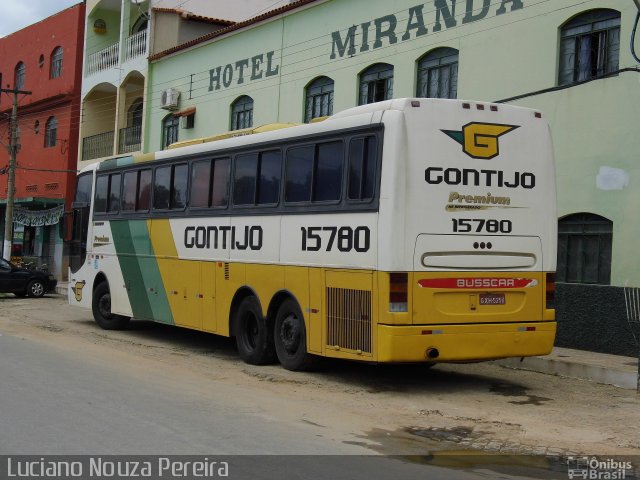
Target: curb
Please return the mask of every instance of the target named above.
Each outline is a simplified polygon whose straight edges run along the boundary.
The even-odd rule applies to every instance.
[[[586,380],[602,384],[612,385],[623,389],[636,390],[638,386],[638,373],[636,365],[637,359],[632,358],[566,349],[560,349],[556,348],[550,356],[542,357],[513,358],[497,360],[497,364],[507,368],[525,370],[564,377]]]

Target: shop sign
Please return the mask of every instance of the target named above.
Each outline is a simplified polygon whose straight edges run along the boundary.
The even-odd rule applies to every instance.
[[[54,225],[59,223],[60,219],[64,213],[64,206],[62,205],[48,210],[34,211],[18,208],[14,209],[13,221],[19,225],[30,226],[34,227]]]

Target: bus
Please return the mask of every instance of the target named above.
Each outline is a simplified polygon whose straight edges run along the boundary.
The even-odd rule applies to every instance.
[[[69,303],[92,310],[96,324],[105,329],[122,329],[131,318],[159,322],[235,338],[240,357],[249,364],[279,363],[288,370],[308,370],[320,356],[374,363],[397,362],[469,362],[549,354],[556,332],[554,301],[557,229],[554,157],[548,124],[538,111],[509,105],[470,101],[410,98],[392,100],[348,109],[317,123],[243,131],[181,144],[160,152],[108,159],[85,168],[78,176],[70,242]]]

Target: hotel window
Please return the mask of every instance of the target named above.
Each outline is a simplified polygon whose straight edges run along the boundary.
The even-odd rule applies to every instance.
[[[242,96],[233,103],[231,107],[231,130],[236,130],[253,127],[253,114],[254,102],[252,98],[248,96]]]
[[[588,80],[618,71],[619,67],[620,37],[620,12],[607,9],[598,9],[581,14],[564,24],[561,28],[561,34],[559,76],[559,86]]]
[[[19,90],[24,88],[26,68],[24,62],[20,62],[15,66],[14,84],[14,88]]]
[[[45,130],[44,147],[46,148],[55,146],[57,142],[57,133],[58,123],[56,117],[50,117],[47,121],[45,125]]]
[[[57,47],[53,52],[51,56],[50,77],[52,79],[57,78],[62,76],[63,58],[63,51],[62,47]]]
[[[393,97],[393,80],[394,68],[392,65],[379,63],[368,68],[360,74],[360,99],[359,104],[362,105],[388,100]]]
[[[170,145],[178,141],[179,125],[179,118],[170,113],[163,121],[163,142],[162,144],[164,150]]]
[[[311,82],[306,88],[306,97],[305,122],[309,122],[315,118],[333,115],[334,85],[334,81],[327,77],[319,77]]]
[[[612,232],[613,222],[601,216],[589,213],[580,213],[567,216],[560,219],[558,225],[558,247],[557,280],[561,282],[609,285],[611,274],[612,242]]]
[[[444,98],[453,99],[457,98],[458,56],[458,51],[451,48],[437,48],[423,56],[418,62],[417,96],[427,98]]]

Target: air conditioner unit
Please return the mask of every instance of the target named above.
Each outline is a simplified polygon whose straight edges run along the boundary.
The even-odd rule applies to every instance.
[[[177,110],[179,103],[180,93],[177,89],[173,88],[168,89],[163,91],[161,97],[161,108],[168,110]]]

